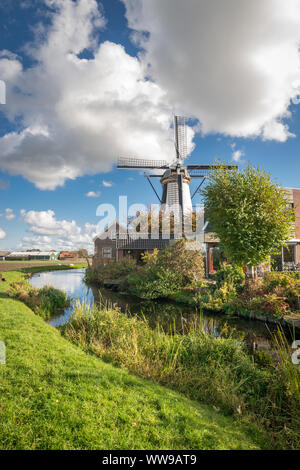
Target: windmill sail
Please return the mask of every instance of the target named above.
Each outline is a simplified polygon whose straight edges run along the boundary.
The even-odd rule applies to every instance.
[[[188,155],[187,144],[187,129],[185,116],[174,116],[174,142],[176,154],[176,159],[171,162],[163,160],[132,158],[119,158],[117,167],[121,169],[135,169],[164,170],[162,174],[145,174],[151,186],[161,203],[163,208],[169,209],[175,206],[179,207],[181,213],[184,214],[192,211],[192,200],[190,190],[190,184],[193,178],[201,178],[198,186],[193,195],[194,196],[205,180],[212,169],[219,167],[219,165],[191,165],[183,166],[183,162]],[[159,177],[162,188],[162,197],[160,198],[150,180],[150,177]],[[237,168],[233,165],[224,166],[230,170]]]
[[[175,116],[174,119],[175,142],[176,155],[177,159],[183,161],[187,156],[187,137],[186,118],[182,116]]]
[[[151,160],[147,159],[131,158],[125,158],[121,157],[118,160],[117,168],[123,169],[121,168],[128,169],[161,169],[159,168],[165,169],[169,168],[169,163],[165,160]]]

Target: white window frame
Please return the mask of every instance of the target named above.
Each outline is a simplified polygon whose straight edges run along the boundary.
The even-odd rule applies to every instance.
[[[112,257],[112,247],[102,247],[102,257],[106,259],[111,259]],[[109,256],[107,255],[108,253],[107,253],[109,250]]]

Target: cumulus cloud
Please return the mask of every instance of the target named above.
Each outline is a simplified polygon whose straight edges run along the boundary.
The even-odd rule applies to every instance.
[[[2,240],[6,238],[6,234],[3,229],[0,228],[0,240]]]
[[[106,187],[112,187],[113,185],[113,183],[108,181],[103,180],[102,183],[103,186]]]
[[[13,210],[9,208],[6,208],[5,211],[5,217],[7,220],[11,220],[15,219],[16,216],[15,215],[13,212]]]
[[[292,135],[288,127],[290,117],[289,104],[299,99],[300,62],[299,55],[300,33],[300,0],[225,0],[191,0],[187,3],[180,0],[123,0],[129,25],[133,31],[132,37],[144,51],[137,57],[130,56],[121,45],[108,41],[98,42],[106,22],[96,0],[44,0],[48,8],[48,24],[36,27],[36,40],[24,48],[34,64],[25,69],[23,59],[12,51],[0,50],[0,75],[7,85],[7,104],[3,110],[12,123],[18,122],[18,128],[0,138],[0,168],[14,175],[20,174],[41,189],[55,189],[66,181],[83,175],[109,171],[119,155],[172,160],[174,156],[173,136],[170,121],[174,110],[195,118],[199,123],[187,132],[190,152],[192,150],[194,133],[218,133],[238,137],[256,137],[283,142]],[[82,53],[89,50],[88,60]]]
[[[148,79],[148,71],[140,60],[127,54],[122,46],[108,41],[98,44],[95,37],[105,25],[105,20],[99,11],[97,0],[46,0],[47,5],[52,8],[51,26],[38,29],[34,45],[27,45],[27,52],[35,62],[32,67],[24,69],[21,58],[3,50],[0,56],[0,76],[7,81],[7,105],[4,110],[9,119],[21,118],[22,129],[5,135],[0,140],[0,167],[12,174],[21,174],[41,189],[51,189],[64,184],[66,179],[74,179],[80,175],[109,171],[118,156],[150,157],[154,159],[174,158],[173,132],[169,126],[173,111],[166,98],[166,93],[159,85]],[[92,55],[89,59],[83,58],[81,52],[88,49]],[[189,130],[189,144],[191,150],[194,131]]]
[[[232,143],[231,145],[232,153],[232,161],[234,161],[236,163],[241,162],[242,157],[245,156],[245,152],[243,150],[239,149],[236,148],[236,143]]]
[[[86,197],[89,197],[94,198],[99,197],[101,193],[99,192],[91,191],[87,193],[86,192]]]
[[[52,238],[47,236],[43,236],[29,237],[25,236],[24,238],[23,236],[21,243],[19,243],[18,248],[18,249],[26,251],[26,250],[31,249],[38,249],[41,251],[49,251],[53,249],[55,249],[52,240]]]
[[[235,150],[232,155],[232,160],[235,162],[239,162],[244,155],[245,155],[243,151],[241,150]]]
[[[56,250],[85,248],[92,252],[93,246],[93,239],[96,234],[96,225],[87,223],[82,227],[78,226],[74,220],[70,221],[64,219],[62,220],[57,220],[54,211],[50,210],[44,211],[29,211],[21,210],[21,214],[29,232],[34,235],[31,237],[24,237],[20,247],[28,249],[33,247],[41,249],[58,249]]]
[[[134,30],[133,39],[144,49],[143,60],[144,64],[149,64],[149,75],[167,90],[169,100],[200,120],[200,128],[203,133],[216,132],[231,136],[246,137],[261,136],[264,140],[271,139],[283,142],[291,135],[285,120],[290,117],[289,110],[290,101],[299,96],[299,89],[294,83],[299,83],[300,71],[299,47],[300,41],[300,0],[225,0],[190,0],[186,3],[179,0],[123,0],[126,7],[129,26]]]

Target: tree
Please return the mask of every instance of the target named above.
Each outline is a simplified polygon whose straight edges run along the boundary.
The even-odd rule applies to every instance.
[[[229,170],[222,166],[210,172],[207,185],[201,192],[204,198],[204,203],[207,219],[212,226],[212,230],[220,240],[220,247],[231,262],[241,266],[253,267],[269,260],[271,255],[278,252],[278,247],[284,246],[291,235],[294,228],[295,217],[294,210],[288,202],[284,190],[276,185],[269,174],[259,168],[249,167],[241,172],[239,169]]]
[[[91,268],[89,259],[88,252],[86,249],[82,248],[81,248],[77,251],[77,255],[79,258],[83,258],[85,259],[87,263],[89,268]]]

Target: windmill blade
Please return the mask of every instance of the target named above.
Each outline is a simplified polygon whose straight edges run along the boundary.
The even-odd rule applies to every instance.
[[[225,168],[229,170],[233,170],[238,168],[238,166],[234,165],[188,165],[187,168],[188,172],[189,172],[191,177],[195,178],[199,177],[200,178],[207,177],[208,173],[212,170],[214,169]]]
[[[118,161],[117,168],[122,169],[165,169],[169,168],[169,163],[165,160],[153,160],[134,158],[124,158],[122,157],[118,159]]]
[[[184,160],[187,156],[187,137],[186,122],[186,118],[182,116],[176,116],[175,115],[174,120],[175,143],[177,161],[178,160]]]
[[[236,169],[239,167],[236,165],[206,165],[190,164],[192,165],[187,165],[187,169],[194,169],[207,170],[224,168],[231,170]]]

